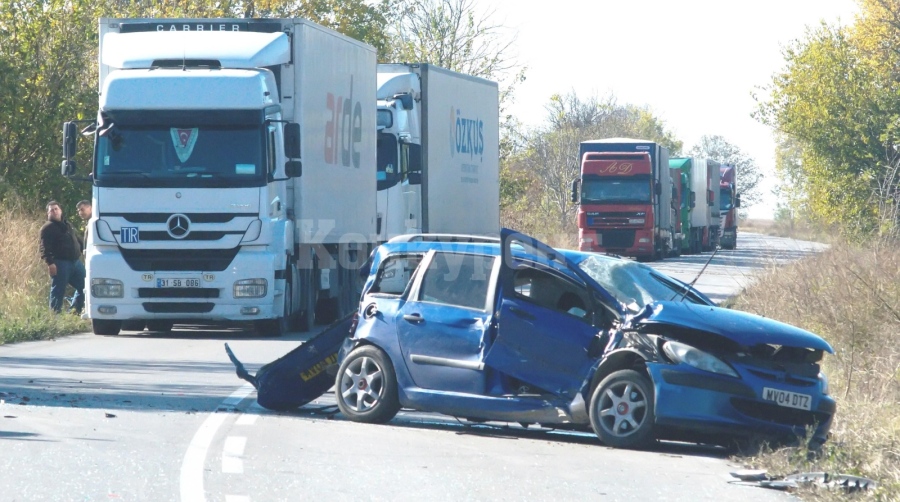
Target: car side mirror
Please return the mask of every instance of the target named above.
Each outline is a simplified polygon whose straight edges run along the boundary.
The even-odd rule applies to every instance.
[[[301,158],[301,139],[300,124],[291,122],[284,125],[284,146],[285,156],[289,159],[296,159]]]

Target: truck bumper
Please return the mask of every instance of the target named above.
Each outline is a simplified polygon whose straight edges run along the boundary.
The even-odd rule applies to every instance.
[[[224,271],[135,271],[128,266],[118,249],[94,248],[88,258],[88,282],[86,286],[86,311],[91,319],[123,320],[158,319],[207,322],[228,321],[250,321],[277,318],[283,312],[283,280],[276,281],[276,270],[284,264],[277,264],[278,256],[272,252],[245,247],[240,250],[230,265]],[[265,293],[257,297],[235,297],[235,283],[247,279],[261,279],[265,281]],[[122,281],[122,297],[98,297],[101,288],[95,288],[92,282],[107,278]]]

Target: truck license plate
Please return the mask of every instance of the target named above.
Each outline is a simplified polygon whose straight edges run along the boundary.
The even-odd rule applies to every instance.
[[[771,401],[778,405],[798,409],[807,410],[811,410],[811,395],[803,394],[782,390],[764,387],[762,393],[763,400]]]
[[[157,278],[156,283],[156,288],[195,288],[200,287],[200,279],[187,279],[173,278],[165,279]]]

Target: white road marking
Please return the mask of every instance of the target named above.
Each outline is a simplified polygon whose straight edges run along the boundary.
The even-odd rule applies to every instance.
[[[250,414],[244,413],[236,420],[236,425],[254,425],[259,416],[258,414]]]
[[[243,474],[243,465],[242,458],[247,441],[247,437],[237,437],[231,436],[226,438],[223,449],[222,460],[222,472],[228,474]]]
[[[204,487],[204,467],[207,451],[215,436],[218,429],[227,418],[227,414],[214,412],[210,414],[205,421],[197,431],[188,447],[183,459],[180,476],[180,497],[183,502],[202,502],[206,501]],[[246,384],[223,401],[222,406],[235,406],[254,390],[250,384]]]
[[[248,496],[234,495],[226,495],[225,497],[225,501],[228,502],[250,502],[250,498]]]

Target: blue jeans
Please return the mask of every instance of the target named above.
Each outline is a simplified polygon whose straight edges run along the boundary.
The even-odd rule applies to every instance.
[[[62,308],[65,292],[67,285],[71,285],[75,289],[71,310],[76,313],[81,313],[84,307],[84,294],[85,278],[86,274],[84,264],[79,260],[55,260],[57,271],[56,275],[51,278],[51,284],[49,298],[49,304],[51,309],[58,313]]]

